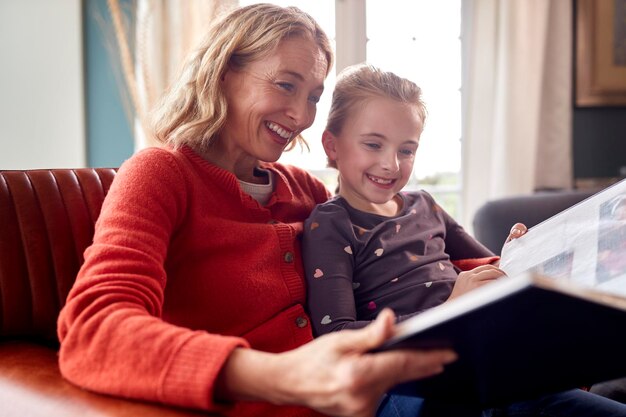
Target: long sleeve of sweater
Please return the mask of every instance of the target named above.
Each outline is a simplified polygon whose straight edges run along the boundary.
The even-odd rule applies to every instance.
[[[248,345],[242,338],[222,336],[183,328],[161,320],[167,279],[164,267],[169,241],[187,209],[186,194],[170,190],[184,190],[186,186],[179,168],[167,158],[156,159],[144,154],[134,158],[120,169],[105,201],[97,225],[93,245],[85,252],[85,261],[59,320],[59,336],[61,341],[60,366],[64,376],[85,388],[114,395],[206,409],[213,409],[212,393],[217,375],[233,348]]]

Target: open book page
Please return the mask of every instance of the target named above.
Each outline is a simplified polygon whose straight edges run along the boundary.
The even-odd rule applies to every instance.
[[[626,180],[623,180],[543,222],[529,229],[526,235],[510,242],[504,246],[500,266],[509,276],[513,277],[524,272],[529,272],[551,277],[557,280],[566,280],[599,290],[619,295],[626,296]]]

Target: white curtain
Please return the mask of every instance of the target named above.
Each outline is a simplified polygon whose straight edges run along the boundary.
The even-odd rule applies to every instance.
[[[205,33],[213,18],[224,10],[236,6],[237,0],[138,0],[137,7],[136,38],[136,74],[143,110],[150,111],[177,74],[186,55],[200,40]],[[136,128],[135,148],[140,149],[146,146],[152,146],[156,144],[149,135],[142,134],[147,130]]]
[[[135,114],[135,150],[156,145],[151,133],[149,121],[149,113],[167,87],[172,82],[188,52],[197,44],[216,15],[226,9],[232,8],[237,4],[237,0],[136,0],[136,18],[134,35],[127,33],[127,25],[123,24],[124,16],[120,9],[119,0],[107,0],[111,12],[127,89],[131,98]],[[135,38],[132,48],[129,39]]]
[[[526,194],[543,188],[572,188],[571,116],[572,54],[572,0],[465,0],[463,13],[464,69],[463,92],[463,137],[462,200],[463,224],[471,231],[471,221],[476,210],[488,200],[511,195]]]

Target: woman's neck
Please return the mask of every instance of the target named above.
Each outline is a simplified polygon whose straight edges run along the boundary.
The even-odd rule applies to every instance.
[[[219,141],[211,145],[208,149],[197,151],[204,159],[219,167],[232,173],[240,180],[248,183],[257,184],[267,184],[268,180],[267,176],[263,171],[259,170],[259,161],[247,154],[240,153],[236,155],[224,148]]]

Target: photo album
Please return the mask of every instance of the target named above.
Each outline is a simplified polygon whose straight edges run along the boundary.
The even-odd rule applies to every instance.
[[[574,388],[588,387],[592,384],[626,376],[626,179],[533,227],[523,236],[504,245],[500,266],[507,276],[398,324],[396,335],[379,350],[403,348],[430,348],[449,347],[458,353],[459,359],[446,367],[442,374],[416,382],[419,394],[452,402],[477,404],[483,406],[497,406]]]

